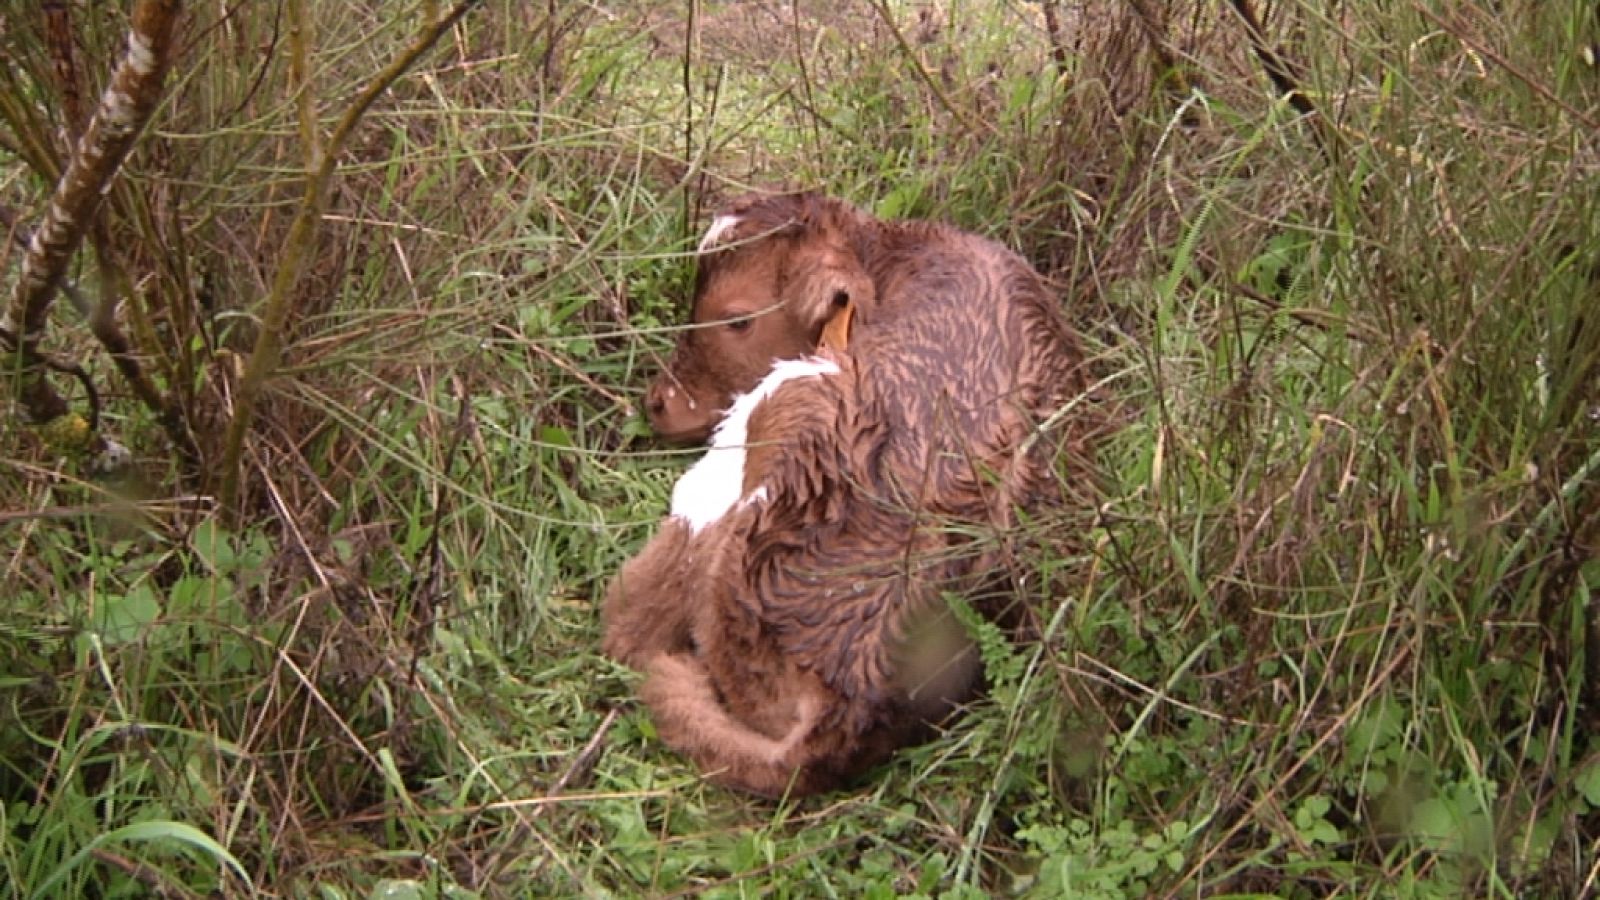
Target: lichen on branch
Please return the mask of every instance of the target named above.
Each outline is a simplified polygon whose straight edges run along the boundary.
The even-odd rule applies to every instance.
[[[174,24],[182,8],[179,0],[140,0],[134,5],[126,50],[92,118],[77,143],[68,166],[57,185],[42,223],[33,232],[10,302],[0,320],[0,328],[15,336],[13,364],[7,367],[17,381],[17,391],[27,413],[35,422],[46,423],[68,412],[66,403],[48,382],[38,348],[44,336],[50,305],[60,288],[69,263],[84,239],[99,203],[158,102],[170,58]]]

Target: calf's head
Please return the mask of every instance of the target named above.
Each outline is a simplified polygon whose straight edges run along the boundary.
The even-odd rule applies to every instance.
[[[827,326],[872,303],[875,289],[857,250],[871,221],[848,205],[813,193],[744,198],[718,213],[701,243],[690,327],[683,332],[669,362],[647,391],[645,408],[654,431],[668,440],[689,443],[706,439],[736,395],[752,390],[777,360],[801,357],[816,350]]]

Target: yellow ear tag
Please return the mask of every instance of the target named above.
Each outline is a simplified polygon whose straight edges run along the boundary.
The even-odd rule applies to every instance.
[[[829,348],[839,352],[844,352],[847,348],[854,305],[847,305],[834,315],[825,325],[822,331],[820,342],[821,346]]]

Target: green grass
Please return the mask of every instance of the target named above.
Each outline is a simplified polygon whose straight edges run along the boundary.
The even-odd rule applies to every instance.
[[[292,322],[284,364],[258,411],[240,509],[216,509],[214,471],[191,476],[64,305],[47,349],[86,365],[106,396],[105,428],[136,451],[132,468],[108,479],[57,455],[8,408],[0,455],[0,881],[20,897],[275,893],[298,896],[1574,897],[1600,891],[1600,561],[1600,216],[1596,216],[1600,74],[1577,53],[1600,25],[1578,0],[1376,8],[1277,3],[1267,29],[1329,124],[1317,131],[1275,97],[1227,4],[1173,4],[1165,27],[1189,64],[1183,78],[1158,80],[1128,3],[1061,4],[1063,65],[1057,68],[1038,4],[843,4],[826,12],[765,3],[485,5],[373,109],[348,148]],[[854,790],[794,804],[757,801],[709,785],[656,739],[628,672],[598,654],[597,598],[658,520],[687,455],[654,444],[635,408],[684,314],[694,238],[716,200],[753,185],[820,187],[885,216],[939,217],[1015,245],[1052,278],[1095,360],[1096,391],[1080,408],[1112,423],[1094,460],[1061,462],[1072,504],[1015,534],[1028,634],[1019,639],[969,615],[992,684],[987,695],[935,742],[905,751]],[[183,404],[208,465],[216,465],[239,371],[296,202],[302,160],[280,29],[249,4],[225,24],[195,7],[164,108],[110,198],[107,215],[148,324],[147,365]],[[318,13],[311,81],[324,127],[411,35],[419,10],[312,5]],[[55,86],[30,14],[17,16],[0,98],[49,136]],[[98,84],[122,26],[116,10],[74,10],[84,73]],[[0,201],[36,222],[48,186],[0,144]],[[94,291],[100,259],[87,252],[72,277]],[[10,292],[18,253],[2,250],[0,280]]]

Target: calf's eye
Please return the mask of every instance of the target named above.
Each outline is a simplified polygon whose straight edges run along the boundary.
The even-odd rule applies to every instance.
[[[737,332],[743,332],[749,329],[752,323],[753,319],[749,318],[740,318],[726,322],[728,329]]]
[[[850,301],[849,293],[845,290],[841,289],[837,289],[832,296],[832,304],[837,308],[842,308],[848,305]]]

